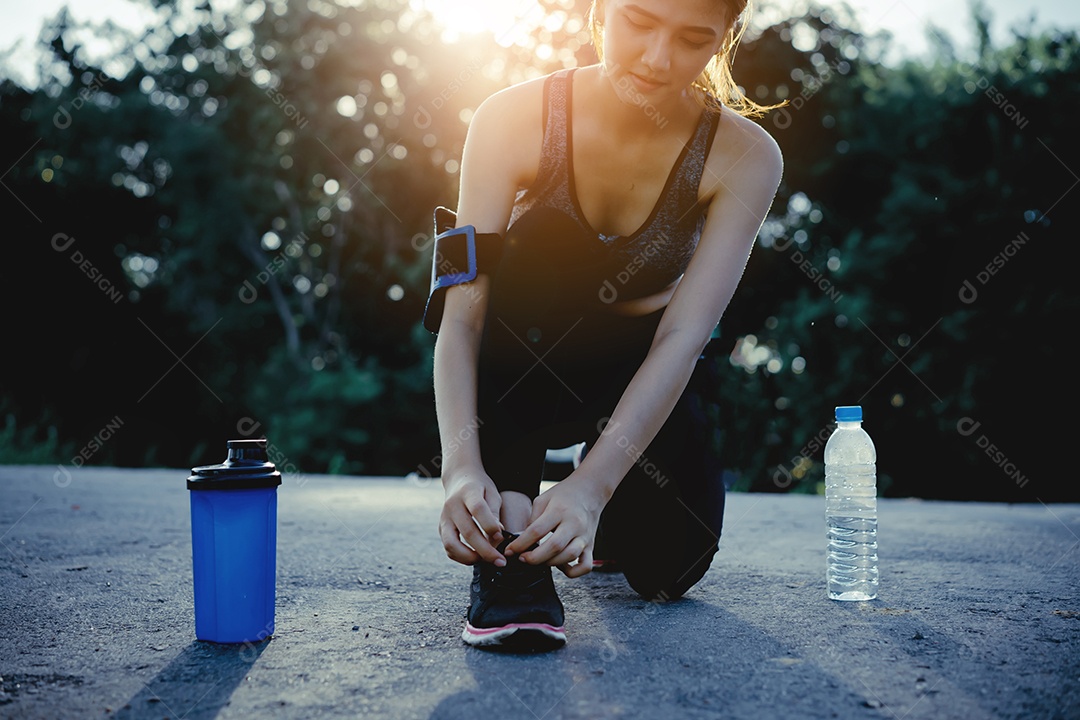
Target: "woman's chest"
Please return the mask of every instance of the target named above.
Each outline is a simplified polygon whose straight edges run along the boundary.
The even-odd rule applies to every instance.
[[[653,214],[657,204],[661,202],[670,177],[676,172],[683,146],[680,142],[623,142],[590,134],[585,134],[574,146],[571,168],[576,199],[586,222],[597,232],[607,235],[629,236],[640,230]]]

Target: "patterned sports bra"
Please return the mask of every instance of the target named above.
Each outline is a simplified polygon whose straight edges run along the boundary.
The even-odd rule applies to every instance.
[[[511,226],[525,213],[535,208],[552,208],[563,212],[575,220],[588,235],[597,237],[608,249],[609,277],[621,279],[618,289],[620,299],[636,299],[658,292],[666,287],[685,271],[696,248],[705,219],[706,205],[698,200],[698,191],[705,163],[718,127],[720,111],[703,111],[694,134],[676,161],[657,202],[645,223],[631,235],[623,236],[602,235],[590,226],[581,209],[574,185],[572,131],[572,81],[574,68],[554,73],[547,78],[544,88],[544,113],[546,117],[540,165],[536,179],[529,188],[519,191],[511,214]]]

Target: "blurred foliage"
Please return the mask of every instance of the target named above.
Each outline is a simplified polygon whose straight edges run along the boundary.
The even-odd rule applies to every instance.
[[[70,458],[79,451],[72,442],[61,447],[57,423],[46,423],[44,437],[38,437],[39,428],[34,426],[20,428],[17,424],[15,412],[5,412],[7,403],[0,400],[0,417],[3,421],[3,425],[0,429],[0,450],[4,464],[17,465],[46,465],[57,463],[59,458]]]
[[[587,2],[546,1],[544,22],[509,29],[501,36],[449,37],[431,17],[400,0],[379,0],[347,7],[323,1],[250,3],[236,16],[201,5],[193,22],[165,0],[153,0],[161,21],[139,38],[112,32],[120,46],[108,62],[89,62],[75,41],[79,28],[62,12],[45,31],[41,87],[0,84],[0,122],[11,169],[3,176],[10,251],[0,269],[13,344],[3,355],[4,415],[0,462],[66,462],[81,451],[89,464],[184,467],[221,460],[226,439],[264,433],[303,472],[404,475],[439,453],[430,373],[433,338],[419,325],[430,276],[430,225],[435,205],[455,206],[458,163],[471,111],[489,94],[514,82],[594,60],[584,25]],[[714,381],[706,402],[716,454],[740,490],[818,492],[822,451],[837,404],[861,404],[879,453],[880,486],[887,495],[1024,501],[1078,498],[1076,481],[1054,476],[1067,427],[1038,424],[1062,400],[1065,354],[1057,343],[1078,308],[1067,288],[1061,229],[1078,163],[1070,103],[1080,84],[1080,54],[1075,33],[1016,30],[1012,44],[992,48],[981,10],[973,17],[982,38],[977,57],[964,57],[938,36],[933,58],[886,65],[887,38],[864,36],[831,11],[813,7],[743,40],[734,75],[759,102],[790,102],[761,121],[785,151],[785,179],[710,356]],[[58,299],[61,310],[24,312],[27,303],[50,305]],[[964,417],[981,424],[970,436],[956,430]],[[118,417],[124,424],[106,437],[101,430]],[[1022,487],[1007,474],[1014,469],[1030,480]]]
[[[1023,34],[1004,49],[989,46],[986,15],[977,9],[975,19],[982,41],[977,57],[963,59],[938,35],[933,60],[882,65],[863,38],[827,25],[827,11],[775,26],[740,59],[752,66],[766,59],[793,71],[792,107],[764,121],[785,150],[785,179],[772,217],[763,229],[740,290],[721,326],[731,340],[752,336],[759,351],[744,377],[720,370],[717,427],[729,428],[728,466],[744,469],[741,488],[820,492],[823,447],[835,404],[863,404],[865,425],[877,444],[879,484],[887,495],[1023,501],[1078,498],[1076,482],[1058,476],[1059,459],[1053,449],[1067,447],[1070,424],[1047,422],[1072,385],[1063,373],[1068,359],[1062,336],[1078,310],[1077,296],[1066,292],[1063,224],[1077,160],[1072,118],[1060,105],[1080,88],[1080,50],[1075,33]],[[792,57],[784,42],[804,23],[820,35],[808,58]],[[775,88],[784,82],[779,75],[764,84]]]

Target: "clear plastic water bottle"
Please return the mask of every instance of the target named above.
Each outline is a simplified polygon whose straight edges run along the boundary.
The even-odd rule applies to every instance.
[[[870,600],[877,597],[878,583],[876,476],[876,449],[869,435],[862,427],[862,406],[840,406],[835,408],[836,428],[827,441],[824,453],[826,488],[826,517],[828,529],[827,576],[828,597],[833,600],[856,601]]]

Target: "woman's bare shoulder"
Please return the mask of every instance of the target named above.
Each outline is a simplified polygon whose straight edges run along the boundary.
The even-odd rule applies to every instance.
[[[730,187],[751,175],[763,173],[779,178],[783,168],[783,158],[779,145],[770,133],[756,121],[725,109],[720,118],[716,136],[706,162],[707,171],[703,179],[701,196],[710,197],[725,185]]]
[[[486,158],[486,163],[496,163],[507,169],[518,187],[527,186],[535,175],[539,166],[543,140],[543,108],[544,86],[547,75],[518,83],[492,94],[481,103],[470,122],[467,146],[473,146],[478,157]]]
[[[543,76],[518,83],[496,92],[486,98],[477,109],[474,118],[484,115],[485,119],[503,126],[507,125],[520,127],[533,123],[538,123],[542,115],[544,86],[547,76]]]

